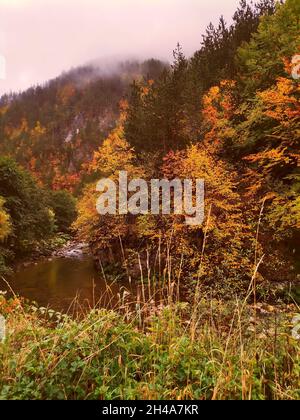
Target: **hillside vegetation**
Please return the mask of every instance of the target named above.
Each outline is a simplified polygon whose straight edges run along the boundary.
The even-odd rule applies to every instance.
[[[289,315],[284,313],[271,313],[267,316],[262,313],[253,321],[254,309],[244,307],[246,302],[238,301],[225,305],[220,301],[207,301],[203,298],[195,310],[192,305],[179,303],[170,299],[162,307],[154,312],[148,302],[142,304],[139,310],[130,310],[131,305],[126,303],[114,311],[92,309],[87,315],[75,320],[52,312],[38,312],[37,308],[24,306],[16,299],[9,301],[0,300],[2,311],[9,313],[7,327],[9,332],[5,343],[0,346],[0,399],[148,399],[187,400],[191,399],[210,400],[252,400],[291,400],[300,398],[299,381],[300,354],[299,341],[291,337]]]
[[[273,9],[272,2],[264,2],[253,10],[243,1],[232,26],[228,29],[221,18],[219,28],[209,27],[203,43],[203,48],[190,59],[186,59],[180,47],[174,51],[174,62],[170,70],[166,70],[157,81],[134,82],[128,103],[123,104],[118,125],[94,154],[90,163],[86,165],[87,173],[96,180],[107,177],[117,181],[119,172],[126,169],[129,178],[157,179],[205,179],[205,221],[202,226],[186,226],[183,216],[99,216],[94,205],[97,198],[95,183],[87,184],[78,206],[79,216],[75,226],[82,237],[90,242],[95,258],[99,262],[120,262],[132,276],[139,274],[139,259],[150,262],[152,276],[162,272],[159,261],[165,261],[167,255],[172,255],[172,267],[182,274],[187,292],[193,296],[199,282],[223,298],[246,292],[254,270],[257,297],[276,300],[284,298],[291,288],[297,294],[300,256],[299,145],[300,114],[299,99],[299,80],[292,77],[292,60],[299,50],[299,3],[289,0]],[[205,71],[209,69],[212,81],[208,82]],[[253,24],[262,13],[258,27]],[[255,30],[251,36],[245,29]],[[214,60],[216,54],[224,60]],[[144,272],[150,270],[145,262]]]
[[[209,26],[199,50],[188,59],[179,44],[174,51],[174,61],[171,67],[153,59],[142,64],[127,64],[117,74],[101,76],[91,67],[74,70],[42,87],[33,88],[21,94],[3,97],[0,101],[0,190],[0,273],[7,273],[9,267],[19,256],[30,255],[39,246],[49,246],[49,241],[64,241],[64,235],[71,233],[88,244],[99,272],[105,280],[110,295],[110,282],[125,277],[138,288],[135,296],[121,289],[116,308],[101,309],[101,302],[73,317],[35,306],[16,297],[0,296],[0,313],[7,318],[7,337],[0,346],[0,399],[299,399],[300,354],[297,319],[300,299],[300,101],[300,87],[295,58],[300,56],[300,4],[298,0],[275,1],[263,0],[256,4],[242,0],[229,27],[221,17],[218,27]],[[103,177],[118,181],[119,171],[127,171],[129,180],[140,177],[150,183],[151,179],[205,179],[205,220],[201,226],[188,226],[183,215],[136,215],[100,216],[96,210],[96,182]]]

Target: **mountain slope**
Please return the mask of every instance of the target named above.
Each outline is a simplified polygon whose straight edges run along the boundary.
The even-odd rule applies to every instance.
[[[95,150],[115,125],[119,115],[119,103],[126,95],[132,81],[141,78],[150,79],[158,77],[167,64],[153,59],[141,63],[133,61],[118,64],[113,68],[104,71],[96,64],[74,69],[47,83],[43,86],[33,87],[20,94],[5,95],[0,100],[0,154],[12,156],[23,166],[31,171],[42,183],[51,188],[56,189],[66,188],[71,190],[78,186],[81,176],[81,167],[83,163],[89,160]]]

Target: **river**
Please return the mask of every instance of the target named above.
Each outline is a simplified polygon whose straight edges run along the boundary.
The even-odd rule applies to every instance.
[[[73,257],[56,257],[33,264],[22,268],[15,272],[13,276],[7,279],[14,293],[27,300],[36,302],[40,306],[45,307],[49,307],[58,311],[67,312],[74,311],[74,299],[77,298],[77,302],[84,307],[94,307],[97,302],[100,306],[107,307],[113,307],[119,300],[118,294],[122,294],[124,290],[130,290],[129,282],[123,281],[109,281],[95,269],[92,257],[88,255],[77,256],[77,255]],[[0,290],[7,290],[7,286],[3,282],[0,286]],[[109,284],[110,292],[107,292],[107,284]]]

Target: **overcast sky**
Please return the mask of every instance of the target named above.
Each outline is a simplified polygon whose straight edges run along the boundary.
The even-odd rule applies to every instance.
[[[82,65],[93,59],[118,59],[127,57],[146,58],[151,56],[170,60],[177,42],[181,43],[187,56],[199,48],[202,34],[210,21],[216,23],[222,13],[229,22],[240,0],[0,0],[0,95],[11,90],[25,89],[31,85],[43,82],[58,75],[73,66]],[[3,81],[3,60],[1,56],[5,58],[6,66],[6,76]]]

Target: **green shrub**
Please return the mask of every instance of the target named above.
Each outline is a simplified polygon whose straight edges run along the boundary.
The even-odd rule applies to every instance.
[[[0,399],[213,399],[296,399],[300,397],[299,384],[300,362],[299,344],[287,332],[287,324],[278,329],[275,336],[271,334],[255,337],[249,330],[249,322],[246,317],[242,324],[236,323],[232,331],[218,329],[210,321],[201,325],[193,335],[179,304],[162,310],[159,315],[151,319],[143,330],[139,329],[134,316],[131,322],[126,322],[120,314],[105,310],[94,310],[81,320],[76,321],[67,317],[59,318],[57,326],[53,327],[53,317],[51,323],[29,311],[22,315],[19,311],[10,315],[8,321],[8,336],[5,343],[0,346]]]
[[[76,201],[74,197],[68,192],[63,190],[61,191],[55,191],[50,193],[49,203],[55,214],[55,222],[57,231],[60,232],[68,233],[72,224],[75,220],[77,215],[76,206]]]

